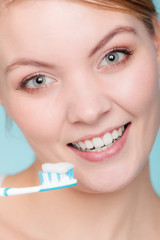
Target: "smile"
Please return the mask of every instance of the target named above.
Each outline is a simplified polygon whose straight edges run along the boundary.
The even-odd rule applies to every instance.
[[[70,146],[72,146],[74,148],[80,150],[78,151],[93,152],[100,152],[104,151],[109,148],[118,140],[122,137],[125,130],[127,126],[127,124],[117,129],[115,129],[110,132],[106,132],[103,136],[97,137],[83,141],[82,141],[75,143],[71,143]]]
[[[72,143],[68,144],[68,147],[77,155],[82,159],[87,160],[91,162],[99,162],[112,157],[117,154],[123,149],[124,145],[127,140],[128,135],[131,124],[132,123],[128,123],[116,129],[114,129],[110,131],[105,133],[101,136],[99,137],[95,137],[77,142]]]

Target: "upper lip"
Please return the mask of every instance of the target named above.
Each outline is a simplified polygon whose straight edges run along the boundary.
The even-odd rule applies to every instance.
[[[115,129],[118,129],[123,126],[127,124],[126,122],[125,124],[124,124],[117,126],[108,128],[97,134],[90,134],[83,137],[79,139],[72,142],[72,143],[76,143],[84,141],[92,138],[99,137],[103,136],[104,134],[111,131]]]

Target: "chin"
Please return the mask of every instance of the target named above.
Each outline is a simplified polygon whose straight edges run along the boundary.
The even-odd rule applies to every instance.
[[[143,161],[137,165],[136,165],[134,161],[132,163],[134,164],[130,164],[130,168],[127,169],[127,166],[123,168],[117,168],[110,172],[108,170],[104,175],[104,171],[102,175],[102,173],[98,173],[93,176],[88,174],[88,175],[84,177],[84,175],[80,177],[76,177],[78,183],[75,189],[85,193],[91,193],[100,194],[111,193],[121,191],[127,188],[131,188],[132,184],[136,181],[136,179],[142,170],[147,164],[148,160],[145,161]],[[94,176],[96,175],[97,177]]]
[[[121,190],[127,186],[133,179],[128,179],[125,181],[114,181],[112,184],[110,183],[105,182],[101,183],[97,182],[91,182],[83,183],[79,181],[78,182],[77,187],[76,185],[75,189],[82,192],[89,193],[102,194],[114,192]]]

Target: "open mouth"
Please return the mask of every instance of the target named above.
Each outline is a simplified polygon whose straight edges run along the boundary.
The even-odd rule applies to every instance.
[[[100,152],[104,151],[109,148],[122,137],[126,129],[130,123],[128,123],[117,129],[115,129],[110,132],[106,132],[103,136],[97,137],[83,141],[75,143],[70,143],[67,145],[73,147],[73,148],[83,152]]]

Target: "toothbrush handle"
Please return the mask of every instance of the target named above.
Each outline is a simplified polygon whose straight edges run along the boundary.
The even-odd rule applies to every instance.
[[[77,180],[75,179],[73,179],[72,182],[69,183],[69,182],[65,184],[64,183],[62,184],[63,183],[56,184],[58,183],[54,184],[50,184],[44,185],[43,184],[38,186],[29,187],[21,188],[0,188],[0,197],[5,196],[12,196],[17,195],[28,194],[32,193],[48,191],[53,190],[64,188],[72,187],[76,185],[77,185]]]
[[[24,194],[35,193],[40,191],[41,187],[40,186],[36,186],[34,187],[18,188],[0,188],[0,196],[11,196]]]

